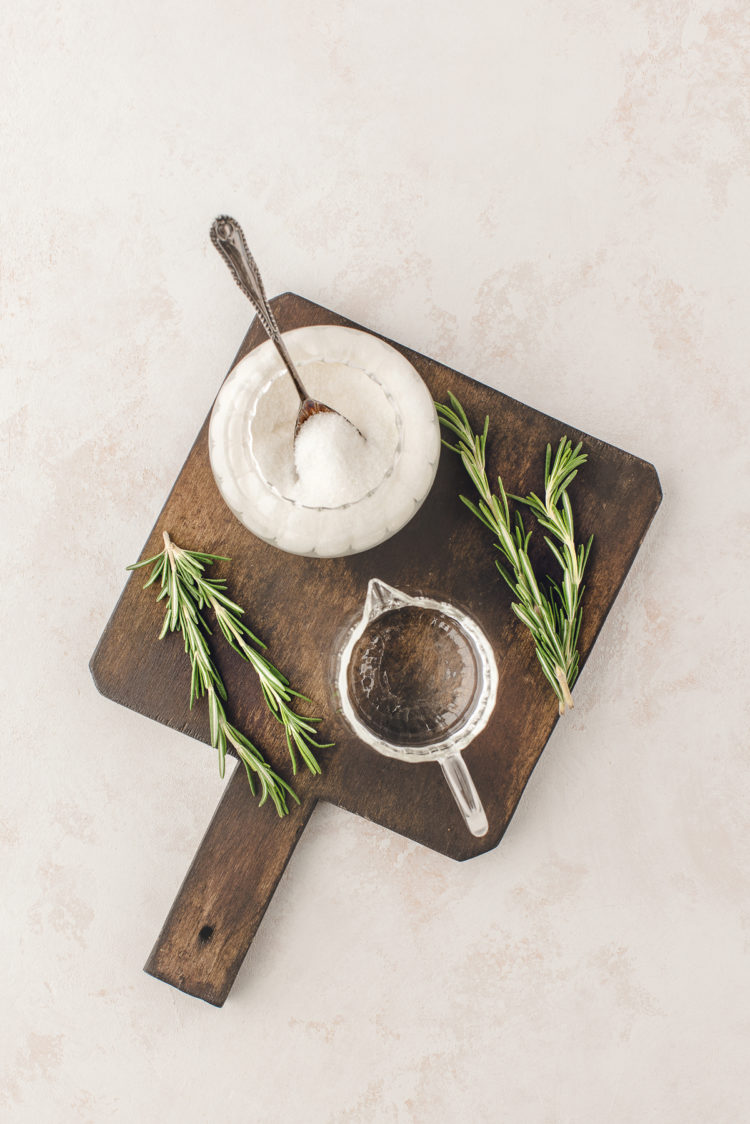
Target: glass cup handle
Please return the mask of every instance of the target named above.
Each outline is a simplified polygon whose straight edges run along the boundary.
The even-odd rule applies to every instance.
[[[455,753],[440,760],[440,764],[447,782],[470,831],[475,837],[480,837],[487,833],[488,829],[487,817],[468,769],[460,753]]]

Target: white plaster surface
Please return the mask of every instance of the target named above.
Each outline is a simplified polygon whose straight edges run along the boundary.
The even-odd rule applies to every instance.
[[[750,1118],[748,682],[750,155],[748,136],[750,33],[747,0],[468,0],[171,3],[10,0],[0,14],[0,207],[2,628],[0,1119],[16,1122],[152,1121],[596,1124],[740,1122]],[[243,221],[272,293],[291,288],[657,464],[666,498],[576,690],[576,710],[557,727],[499,849],[459,865],[337,810],[320,807],[301,841],[224,1009],[217,1010],[146,977],[142,966],[222,789],[211,752],[96,695],[86,665],[120,590],[244,333],[250,313],[206,237],[211,219],[224,210]]]

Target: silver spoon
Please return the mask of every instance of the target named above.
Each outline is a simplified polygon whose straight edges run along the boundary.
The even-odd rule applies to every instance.
[[[213,222],[210,233],[211,240],[227,264],[238,285],[254,306],[260,322],[269,339],[273,342],[288,371],[300,399],[300,405],[295,424],[294,435],[296,439],[303,424],[315,414],[328,413],[340,416],[339,412],[311,397],[307,392],[289,354],[266,296],[262,280],[256,264],[248,248],[244,234],[238,222],[229,216],[220,216]]]

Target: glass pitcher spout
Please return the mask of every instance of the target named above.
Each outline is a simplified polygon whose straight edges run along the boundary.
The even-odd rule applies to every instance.
[[[393,609],[415,604],[415,599],[398,590],[377,578],[373,578],[369,582],[364,608],[360,623],[366,625],[382,614]]]

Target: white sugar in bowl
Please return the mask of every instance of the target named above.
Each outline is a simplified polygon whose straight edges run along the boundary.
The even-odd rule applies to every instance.
[[[221,495],[236,517],[255,535],[282,550],[306,556],[333,557],[358,553],[380,544],[400,530],[417,513],[434,483],[440,452],[440,428],[431,395],[417,371],[402,354],[374,335],[348,327],[317,325],[284,332],[284,341],[310,396],[329,405],[355,426],[364,440],[349,431],[350,441],[337,441],[336,420],[327,415],[312,418],[302,426],[295,460],[294,425],[300,401],[273,342],[267,340],[242,359],[225,380],[214,405],[209,426],[209,451],[212,470]]]

